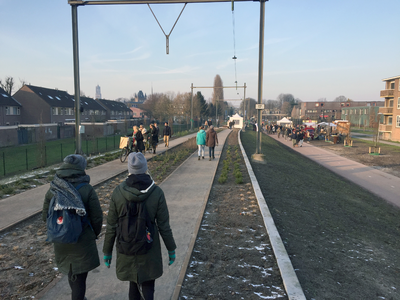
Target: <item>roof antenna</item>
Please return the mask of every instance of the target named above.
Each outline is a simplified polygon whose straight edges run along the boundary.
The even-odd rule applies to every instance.
[[[156,20],[161,29],[164,34],[166,38],[166,54],[169,54],[169,37],[171,34],[182,13],[185,8],[187,4],[186,2],[184,6],[182,9],[169,34],[167,35],[164,31],[157,18],[156,17],[149,4],[148,5],[148,6]]]

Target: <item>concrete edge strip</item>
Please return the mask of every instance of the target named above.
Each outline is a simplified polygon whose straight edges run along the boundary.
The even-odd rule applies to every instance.
[[[213,184],[211,184],[206,194],[204,199],[203,204],[200,210],[200,214],[197,220],[191,240],[189,244],[187,253],[184,259],[173,294],[170,300],[178,300],[182,285],[190,260],[193,250],[201,224],[206,206],[208,202],[209,197]],[[218,168],[219,163],[223,150],[226,140],[230,133],[229,133],[224,142],[221,149],[221,153],[218,158],[217,162],[217,166],[215,169],[212,179],[212,183],[214,182],[215,178]],[[196,153],[196,150],[190,157]]]
[[[287,295],[290,300],[306,300],[306,298],[303,291],[286,250],[282,240],[276,227],[273,219],[264,197],[262,193],[256,177],[252,169],[250,162],[242,145],[240,137],[241,129],[238,134],[238,140],[252,184],[265,225],[277,262],[286,291]]]

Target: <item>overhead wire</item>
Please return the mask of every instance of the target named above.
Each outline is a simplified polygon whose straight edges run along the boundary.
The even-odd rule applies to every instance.
[[[234,61],[235,75],[235,79],[236,91],[237,89],[237,76],[236,59],[237,61],[236,53],[236,49],[235,32],[235,23],[234,6],[234,0],[232,0],[232,20],[233,36],[233,40],[234,56],[232,58]]]

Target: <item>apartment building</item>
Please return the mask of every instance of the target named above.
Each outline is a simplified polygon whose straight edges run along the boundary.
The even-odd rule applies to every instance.
[[[387,140],[400,141],[400,76],[396,76],[388,78],[382,80],[385,86],[385,89],[380,91],[380,97],[385,99],[384,102],[384,107],[379,108],[379,114],[383,114],[383,122],[379,126],[379,134],[381,138]]]

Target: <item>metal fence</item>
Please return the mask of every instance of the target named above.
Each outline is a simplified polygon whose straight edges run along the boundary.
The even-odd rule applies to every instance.
[[[32,144],[14,147],[1,148],[0,153],[0,178],[18,174],[44,167],[53,165],[62,162],[65,156],[75,153],[76,146],[74,138],[60,140],[48,141],[42,144]],[[82,152],[88,156],[107,152],[118,149],[121,135],[114,135],[101,137],[84,139],[81,144]],[[172,128],[175,136],[184,131],[190,130],[190,124],[182,124],[180,125],[174,124]],[[159,131],[161,137],[165,124],[161,124]],[[194,130],[197,131],[198,125],[195,121]]]

